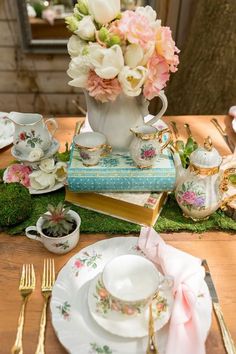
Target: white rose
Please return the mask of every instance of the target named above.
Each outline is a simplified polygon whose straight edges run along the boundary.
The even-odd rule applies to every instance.
[[[120,12],[120,0],[88,0],[89,13],[93,16],[96,21],[97,22],[101,24],[106,24],[115,19]]]
[[[145,50],[138,44],[132,44],[128,45],[124,55],[125,59],[125,64],[131,68],[135,68],[138,66],[144,66],[146,65],[148,60],[151,56],[153,53],[155,48],[155,44],[153,43],[152,45],[151,43],[147,50]]]
[[[58,162],[56,165],[54,172],[55,176],[55,177],[59,182],[63,182],[66,179],[67,175],[67,164],[63,162]]]
[[[28,158],[30,162],[31,161],[32,162],[40,160],[44,155],[44,153],[42,149],[40,148],[34,148],[29,154]]]
[[[77,57],[73,57],[69,65],[69,69],[67,71],[68,76],[70,76],[73,80],[68,83],[68,84],[72,86],[84,88],[87,86],[88,75],[90,68],[91,70],[91,65],[89,61],[87,56],[81,56]]]
[[[124,60],[121,48],[119,45],[115,45],[110,48],[105,48],[97,44],[90,44],[89,48],[91,64],[92,64],[97,75],[105,79],[112,79],[116,77],[122,69],[124,65]]]
[[[55,175],[53,174],[49,174],[43,171],[40,170],[32,172],[29,176],[30,180],[30,185],[32,189],[39,190],[48,188],[52,188],[55,184]]]
[[[93,20],[91,16],[86,16],[80,21],[79,21],[77,29],[75,32],[79,37],[85,40],[93,40],[95,35],[96,28],[94,24]]]
[[[142,7],[138,7],[135,12],[136,12],[141,15],[147,18],[148,21],[151,27],[155,28],[161,26],[161,20],[156,20],[157,15],[155,10],[150,6],[148,5],[149,6]]]
[[[135,69],[131,69],[127,66],[125,66],[118,76],[119,81],[122,87],[124,93],[128,96],[137,96],[141,93],[142,85],[143,85],[146,78],[147,73],[147,69],[141,66],[136,67]]]
[[[83,51],[85,51],[88,46],[87,42],[86,42],[82,40],[76,35],[72,35],[69,40],[67,44],[67,47],[69,55],[73,58],[78,56],[83,55]]]
[[[55,162],[53,158],[47,158],[49,159],[45,159],[40,162],[39,166],[40,170],[45,171],[43,172],[49,173],[53,172],[55,169]]]

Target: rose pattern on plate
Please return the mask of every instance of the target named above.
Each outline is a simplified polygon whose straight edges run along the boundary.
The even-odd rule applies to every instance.
[[[97,267],[97,261],[101,259],[102,255],[97,253],[93,251],[92,255],[87,252],[83,252],[82,255],[75,260],[73,265],[72,268],[74,272],[76,277],[79,275],[79,271],[85,266],[90,267],[93,269],[96,269]]]
[[[205,203],[206,199],[206,195],[202,187],[192,181],[191,182],[187,182],[183,183],[180,189],[178,190],[177,195],[177,199],[178,203],[185,207],[190,211],[193,209],[198,210],[203,210],[206,208]]]
[[[26,144],[30,146],[32,147],[30,148],[35,148],[36,144],[42,144],[43,141],[42,140],[40,137],[35,135],[35,130],[31,130],[30,132],[21,131],[19,135],[18,134],[18,139],[16,140],[16,144],[17,144],[23,141],[26,141]]]
[[[102,345],[97,345],[97,343],[90,343],[91,349],[89,352],[89,354],[96,354],[94,353],[103,354],[112,354],[113,352],[109,346],[105,345],[101,346]]]
[[[63,243],[64,242],[53,243],[53,247],[54,245],[57,249],[58,248],[65,250],[71,246],[69,246],[69,242],[68,240],[66,241]]]
[[[79,152],[81,159],[86,160],[90,160],[90,156],[86,151],[80,150]]]
[[[156,300],[156,302],[154,306],[153,307],[153,314],[154,318],[155,318],[159,319],[163,313],[167,311],[168,307],[168,304],[167,299],[160,295],[160,293],[158,293],[155,298]]]
[[[152,144],[146,144],[141,147],[140,155],[141,159],[146,160],[151,160],[157,156],[157,154],[156,150],[153,146]]]
[[[63,319],[68,320],[70,320],[70,314],[71,306],[66,300],[64,303],[56,307],[59,311],[63,318]]]
[[[136,314],[141,313],[143,306],[142,302],[136,302],[138,303],[128,305],[116,299],[111,298],[111,297],[108,292],[105,288],[101,280],[102,279],[99,279],[96,285],[96,294],[93,294],[97,301],[96,305],[97,311],[98,312],[103,314],[104,315],[108,313],[110,311],[114,311],[127,315],[132,315]]]

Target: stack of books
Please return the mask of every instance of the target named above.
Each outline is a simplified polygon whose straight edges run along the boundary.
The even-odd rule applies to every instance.
[[[167,148],[159,158],[153,168],[147,169],[140,169],[136,167],[129,154],[113,153],[108,156],[102,158],[97,166],[89,167],[85,167],[80,160],[79,154],[76,148],[72,145],[70,164],[69,162],[67,184],[65,200],[71,203],[87,209],[93,210],[98,212],[141,225],[152,226],[155,224],[166,201],[168,196],[168,192],[174,189],[176,178],[176,172],[173,159],[171,154]],[[81,121],[80,124],[76,126],[75,134],[81,126]],[[87,121],[87,126],[84,131],[91,130]]]

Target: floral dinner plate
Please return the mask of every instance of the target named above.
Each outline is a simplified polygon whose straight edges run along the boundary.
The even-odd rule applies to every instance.
[[[69,353],[76,354],[144,354],[146,351],[147,341],[147,337],[137,338],[124,338],[110,333],[97,324],[91,315],[88,306],[88,293],[91,280],[101,273],[106,263],[111,259],[116,256],[124,254],[136,254],[143,255],[137,247],[137,237],[116,237],[111,239],[100,241],[85,248],[71,258],[59,273],[53,289],[51,303],[52,322],[59,340]],[[201,293],[198,298],[197,307],[202,320],[201,327],[202,332],[206,338],[211,322],[211,301],[206,283],[203,282]],[[164,354],[168,335],[168,323],[160,331],[156,332],[158,345],[160,354]]]
[[[95,321],[102,327],[109,332],[124,337],[135,338],[147,336],[148,334],[149,308],[139,313],[137,308],[137,315],[129,315],[130,309],[133,313],[134,309],[127,308],[128,314],[123,314],[118,307],[115,311],[111,308],[116,304],[112,304],[101,281],[101,274],[98,274],[90,283],[88,297],[88,303],[90,312]],[[160,291],[156,300],[154,300],[152,306],[153,312],[153,316],[155,323],[155,330],[158,330],[164,326],[168,321],[170,317],[173,300],[172,295],[170,291],[166,292]]]

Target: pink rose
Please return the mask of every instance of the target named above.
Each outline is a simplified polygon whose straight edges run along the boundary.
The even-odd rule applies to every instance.
[[[123,311],[125,314],[129,315],[133,315],[135,313],[135,309],[131,307],[127,306],[124,306]]]
[[[184,192],[182,196],[182,200],[186,202],[186,203],[191,205],[195,203],[196,196],[194,192],[189,191],[185,191],[187,192]]]
[[[109,295],[106,289],[104,288],[100,288],[98,292],[99,296],[103,299],[107,298]]]
[[[25,132],[21,132],[19,135],[19,139],[22,140],[26,140],[26,136]]]
[[[80,261],[79,259],[75,261],[74,265],[76,268],[80,268],[84,267],[83,261],[82,263],[81,260]]]
[[[5,183],[11,183],[16,182],[20,183],[26,187],[30,187],[30,182],[29,175],[31,174],[32,170],[29,166],[25,166],[20,164],[13,164],[7,168],[4,174],[3,179]]]

